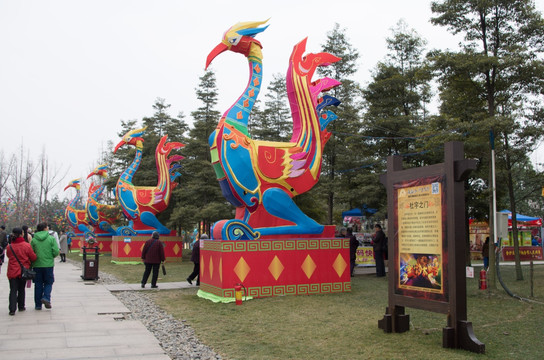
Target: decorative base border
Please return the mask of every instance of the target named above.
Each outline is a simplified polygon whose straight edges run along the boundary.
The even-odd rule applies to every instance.
[[[328,238],[324,239],[304,239],[240,241],[201,240],[200,275],[200,289],[204,292],[222,298],[234,298],[234,285],[240,284],[245,287],[248,297],[263,297],[293,295],[304,295],[345,292],[351,291],[349,252],[349,239],[341,238]]]

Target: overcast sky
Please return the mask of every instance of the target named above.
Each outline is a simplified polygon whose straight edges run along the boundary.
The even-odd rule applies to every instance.
[[[152,105],[158,97],[166,99],[173,117],[182,111],[190,123],[190,113],[200,106],[194,91],[204,70],[206,56],[220,41],[225,30],[239,21],[255,21],[270,18],[268,30],[256,36],[263,45],[264,90],[275,73],[285,74],[293,45],[308,36],[307,52],[318,52],[335,23],[346,29],[348,39],[360,55],[356,80],[363,85],[368,83],[371,71],[387,52],[385,39],[391,36],[391,30],[401,18],[428,42],[427,49],[456,49],[457,40],[443,28],[432,26],[429,21],[432,15],[429,0],[400,0],[366,1],[357,0],[265,1],[105,0],[82,1],[78,0],[53,0],[16,1],[0,0],[0,151],[7,157],[20,150],[21,144],[35,162],[44,148],[52,167],[68,173],[56,192],[63,196],[62,188],[72,179],[86,176],[97,164],[101,152],[107,149],[108,139],[117,144],[121,120],[137,120],[153,114]],[[235,101],[247,83],[247,61],[239,54],[225,53],[215,59],[211,67],[216,74],[219,93],[218,110],[222,113]],[[544,0],[536,0],[538,11],[544,11]],[[544,160],[544,153],[537,160]]]

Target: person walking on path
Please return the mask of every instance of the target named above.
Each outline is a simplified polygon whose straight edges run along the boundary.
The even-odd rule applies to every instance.
[[[143,248],[141,257],[144,261],[145,267],[141,283],[141,287],[144,288],[151,272],[153,272],[151,282],[151,288],[158,288],[157,283],[160,265],[165,259],[164,247],[162,243],[159,239],[159,234],[156,230],[152,234],[152,238],[146,241]]]
[[[59,242],[60,246],[59,248],[60,254],[61,262],[66,262],[66,254],[68,250],[67,237],[66,233],[63,231],[61,231],[60,234]]]
[[[349,237],[350,241],[350,274],[352,278],[354,275],[354,271],[356,260],[356,255],[357,249],[359,246],[359,242],[353,234],[353,232],[352,228],[348,228],[347,231],[347,237]]]
[[[28,280],[22,280],[21,275],[22,270],[20,263],[26,268],[31,268],[31,262],[35,261],[37,257],[29,243],[24,240],[22,228],[14,228],[12,232],[12,239],[11,243],[6,250],[6,254],[9,260],[8,264],[7,277],[9,281],[10,288],[9,301],[9,315],[15,315],[16,309],[17,307],[19,311],[25,311],[25,286]]]
[[[71,253],[71,248],[72,240],[71,235],[68,235],[67,233],[67,244],[68,252]]]
[[[192,281],[197,277],[197,281],[196,285],[199,286],[200,284],[199,272],[200,268],[200,239],[208,239],[208,238],[207,234],[203,233],[200,237],[193,245],[191,260],[194,264],[193,272],[191,273],[187,279],[186,279],[188,283],[192,285]]]
[[[2,225],[0,227],[0,270],[4,260],[4,252],[8,244],[7,235],[6,230],[5,232],[5,227],[6,226]]]
[[[373,247],[374,255],[376,266],[376,276],[381,277],[385,276],[385,265],[384,260],[383,249],[385,245],[386,238],[385,234],[382,229],[381,225],[375,223],[375,231],[372,243],[373,243]]]
[[[41,223],[37,225],[37,230],[31,242],[31,246],[38,258],[33,263],[33,267],[36,274],[34,282],[35,284],[34,290],[35,310],[42,310],[42,303],[47,309],[51,309],[51,298],[52,286],[54,282],[54,258],[59,255],[59,251],[57,243],[54,237],[49,234],[49,229],[47,223]]]

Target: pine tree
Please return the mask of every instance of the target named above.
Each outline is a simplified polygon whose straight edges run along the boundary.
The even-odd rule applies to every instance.
[[[191,232],[196,224],[203,222],[207,232],[211,224],[220,219],[225,218],[225,214],[231,214],[233,210],[227,203],[222,194],[213,169],[211,165],[211,159],[208,141],[220,118],[220,113],[215,108],[218,96],[215,75],[212,71],[207,71],[200,79],[199,86],[196,90],[197,97],[203,105],[191,113],[193,120],[193,126],[189,129],[189,134],[183,154],[186,159],[182,161],[183,171],[181,190],[175,189],[177,205],[172,214],[171,221],[187,231]]]
[[[349,170],[357,167],[362,161],[361,153],[362,143],[359,136],[362,125],[360,116],[361,106],[361,91],[359,86],[352,78],[357,70],[356,63],[359,55],[349,42],[345,29],[341,29],[337,23],[327,35],[327,39],[321,50],[330,53],[342,59],[328,66],[318,68],[319,75],[329,77],[339,81],[343,84],[331,90],[331,95],[342,101],[339,107],[331,110],[339,117],[326,127],[333,134],[325,146],[323,155],[322,174],[317,186],[310,191],[311,196],[317,196],[325,200],[327,205],[326,212],[327,223],[341,222],[341,212],[351,203],[361,201],[353,191],[353,177],[357,175]],[[341,196],[341,202],[336,203],[339,196]]]
[[[452,33],[465,35],[461,52],[438,52],[434,57],[445,75],[464,67],[469,75],[462,78],[471,86],[476,89],[476,95],[485,102],[483,108],[485,116],[482,120],[480,128],[493,129],[498,144],[503,146],[497,150],[497,165],[502,162],[506,177],[506,182],[496,182],[506,184],[512,213],[516,214],[516,205],[513,170],[515,162],[532,151],[543,135],[541,131],[544,115],[542,100],[544,89],[544,63],[541,59],[544,41],[544,21],[539,13],[535,10],[533,0],[523,0],[479,1],[475,0],[447,0],[432,3],[432,10],[437,16],[430,20],[435,24],[447,27]],[[519,258],[516,218],[514,214],[512,219],[514,244],[516,253],[516,273],[519,280],[523,278]],[[450,81],[450,76],[444,77]]]
[[[429,82],[432,76],[425,66],[423,55],[425,40],[405,23],[402,19],[392,31],[392,36],[386,39],[388,50],[385,59],[377,64],[372,76],[372,80],[363,92],[366,108],[363,127],[364,142],[363,155],[366,163],[354,179],[356,186],[356,193],[362,201],[358,205],[378,209],[377,217],[384,217],[386,213],[386,198],[385,189],[379,180],[379,175],[385,171],[387,155],[404,155],[407,163],[420,166],[425,164],[421,156],[413,158],[407,156],[420,151],[416,140],[423,132],[422,128],[426,122],[428,114],[427,109],[430,96]]]
[[[280,74],[274,74],[273,79],[267,88],[265,96],[265,107],[263,112],[252,118],[252,138],[260,140],[285,142],[290,140],[292,127],[291,114],[288,104],[288,102],[285,77]],[[252,115],[255,110],[253,108]]]

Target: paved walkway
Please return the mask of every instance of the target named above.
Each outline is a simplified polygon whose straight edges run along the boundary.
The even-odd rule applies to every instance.
[[[52,309],[34,310],[33,287],[26,289],[26,312],[16,312],[15,316],[9,316],[8,312],[9,284],[6,276],[7,264],[1,266],[0,281],[0,359],[30,360],[35,359],[149,359],[164,360],[171,359],[165,353],[157,340],[145,327],[141,322],[133,320],[125,320],[123,315],[130,312],[105,286],[91,281],[83,281],[80,276],[83,272],[71,263],[55,263],[55,279],[52,296]],[[166,288],[166,284],[159,284],[162,288]]]

